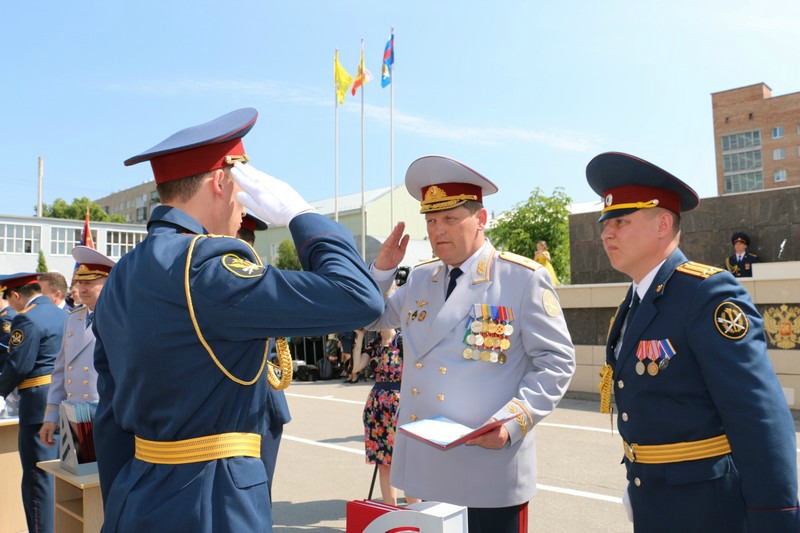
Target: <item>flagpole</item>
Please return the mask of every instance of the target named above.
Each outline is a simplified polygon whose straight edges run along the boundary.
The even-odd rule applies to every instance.
[[[334,98],[335,104],[335,172],[334,195],[335,208],[334,213],[334,218],[338,223],[338,89],[336,81],[336,71],[334,74],[334,84],[335,94]],[[335,50],[335,56],[338,60],[338,49]]]
[[[365,77],[361,87],[361,168],[362,172],[361,181],[361,245],[362,259],[366,261],[366,220],[365,197],[365,125],[364,102],[364,97],[366,82]],[[362,37],[361,44],[361,52],[362,76],[366,76],[366,68],[363,61],[364,40]]]
[[[394,193],[393,164],[393,102],[394,74],[394,63],[390,67],[390,76],[391,81],[390,86],[390,219],[389,232],[391,232],[394,226],[394,216],[393,212],[394,208]],[[390,38],[393,39],[394,33],[394,27],[391,27]]]

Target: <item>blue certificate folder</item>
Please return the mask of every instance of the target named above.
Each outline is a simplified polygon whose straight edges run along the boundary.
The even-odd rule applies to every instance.
[[[518,415],[514,415],[507,418],[499,420],[474,428],[458,423],[443,416],[437,416],[407,423],[398,427],[400,431],[440,449],[449,449],[496,428],[510,420],[514,419]]]

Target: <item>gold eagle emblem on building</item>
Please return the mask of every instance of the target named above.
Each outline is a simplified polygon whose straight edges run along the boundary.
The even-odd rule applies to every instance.
[[[778,306],[773,306],[765,308],[763,313],[764,323],[764,329],[771,345],[781,349],[795,349],[800,341],[800,306],[790,306],[786,304]]]

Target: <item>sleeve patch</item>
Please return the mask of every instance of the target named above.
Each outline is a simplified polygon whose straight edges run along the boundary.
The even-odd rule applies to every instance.
[[[7,322],[3,322],[2,327],[2,331],[5,335],[6,334],[10,333],[11,327],[11,323]]]
[[[734,340],[738,340],[743,338],[747,334],[749,327],[747,316],[741,308],[734,303],[726,301],[717,306],[714,315],[714,322],[718,332],[727,338]]]
[[[228,270],[238,277],[245,278],[255,278],[263,276],[265,272],[265,267],[242,258],[234,254],[226,254],[221,259],[222,265]]]
[[[552,291],[548,289],[543,292],[542,299],[542,304],[545,311],[549,316],[554,317],[558,316],[560,312],[560,306],[558,301],[555,295]]]
[[[10,336],[10,346],[20,346],[24,341],[24,333],[20,330],[14,330]]]

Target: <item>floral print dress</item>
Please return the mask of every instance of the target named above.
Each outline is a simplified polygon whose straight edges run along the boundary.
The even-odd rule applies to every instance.
[[[396,418],[400,394],[400,386],[403,364],[400,350],[392,346],[387,347],[378,347],[370,356],[369,366],[374,373],[376,382],[371,390],[367,399],[363,414],[366,457],[369,464],[391,465],[391,461],[395,434]]]

